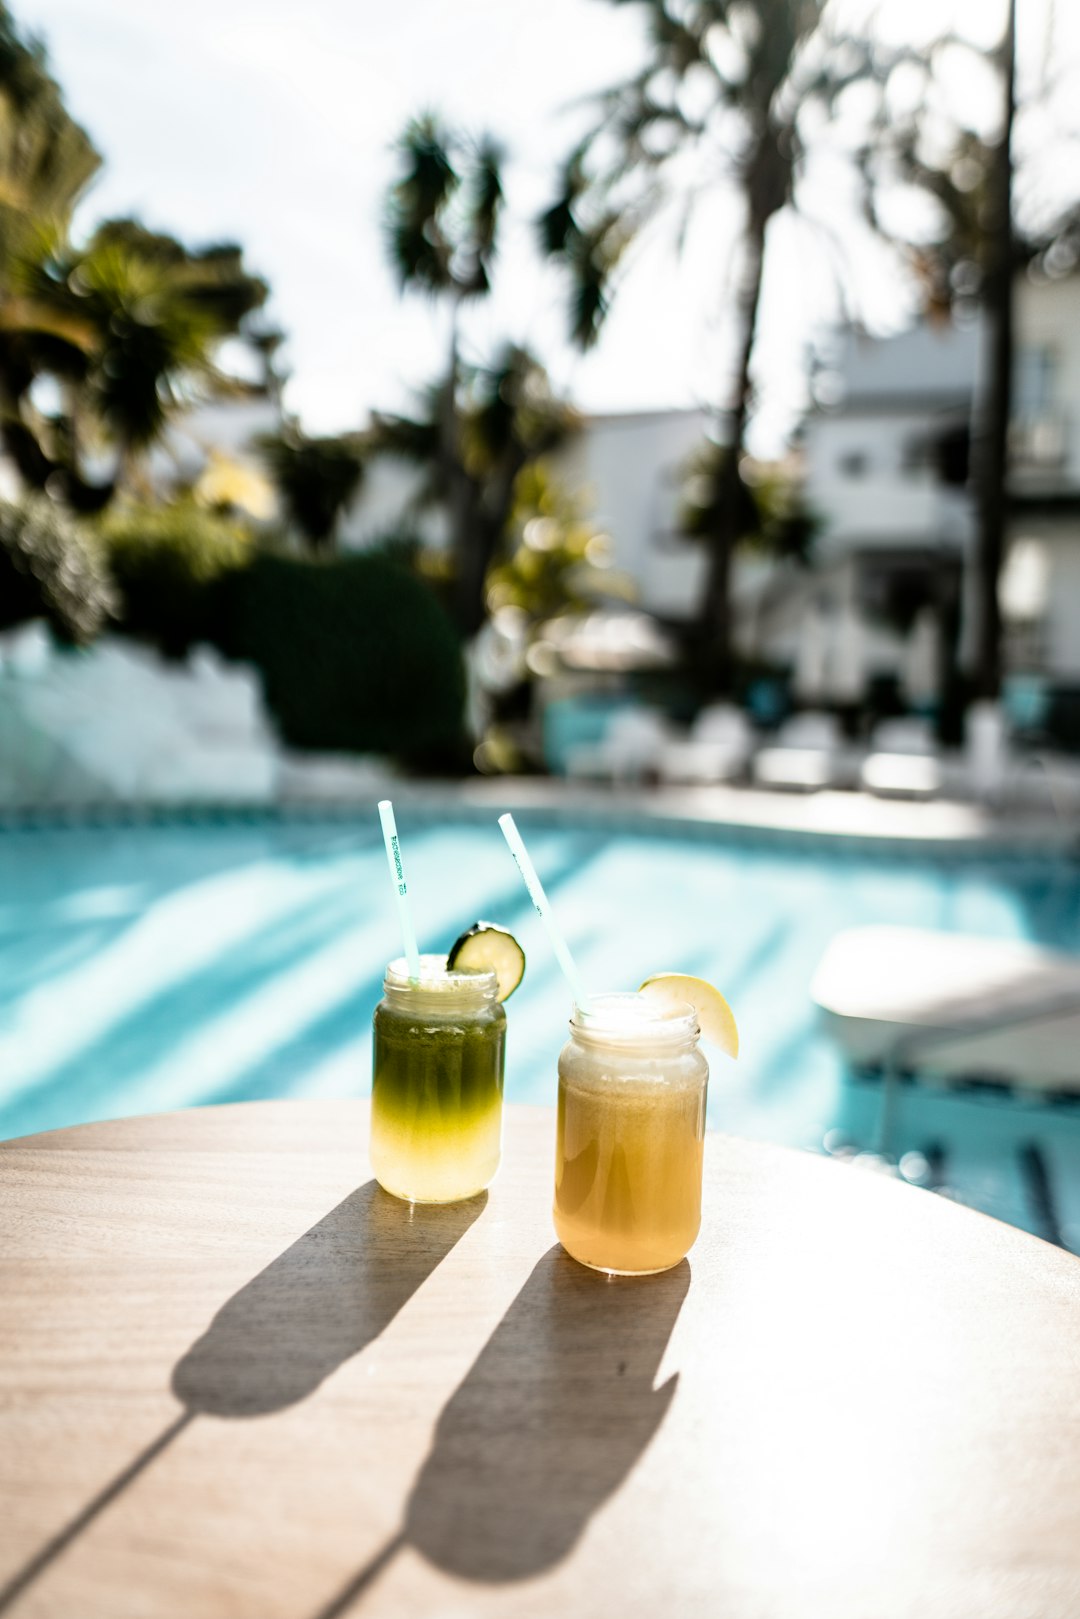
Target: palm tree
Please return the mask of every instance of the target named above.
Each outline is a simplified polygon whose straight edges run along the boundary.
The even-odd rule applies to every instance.
[[[810,117],[818,109],[831,110],[845,89],[863,81],[883,87],[893,67],[912,53],[888,53],[839,29],[828,0],[611,0],[645,6],[650,30],[649,58],[640,73],[599,97],[597,121],[563,164],[556,199],[539,222],[542,249],[561,260],[571,275],[571,333],[582,348],[596,342],[612,297],[617,273],[631,244],[663,217],[677,215],[683,232],[693,207],[725,185],[741,204],[741,248],[733,306],[736,341],[733,374],[723,411],[725,447],[708,541],[710,566],[694,638],[705,682],[721,689],[730,679],[729,580],[731,559],[748,503],[739,472],[753,399],[752,368],[769,227],[780,211],[794,206],[808,151]]]
[[[57,307],[52,287],[39,285],[35,272],[66,239],[73,210],[102,162],[85,131],[67,112],[60,89],[49,74],[43,49],[21,37],[7,8],[0,3],[0,440],[30,488],[57,487],[49,481],[64,474],[45,448],[28,397],[35,378],[46,372],[66,385],[77,384],[84,375],[95,336],[87,320]],[[72,476],[66,491],[78,505],[94,506],[102,493]]]
[[[388,252],[402,290],[417,290],[445,303],[449,311],[450,338],[446,372],[440,384],[427,448],[438,462],[437,479],[449,519],[452,551],[457,564],[456,615],[463,634],[473,634],[483,617],[481,557],[487,545],[487,536],[478,535],[470,520],[474,505],[462,439],[462,395],[464,377],[459,353],[461,307],[489,292],[503,201],[501,149],[489,135],[475,140],[444,128],[432,113],[411,120],[397,144],[402,169],[389,194],[386,225]]]
[[[85,249],[72,255],[63,266],[72,309],[91,320],[97,339],[85,382],[87,401],[127,466],[159,438],[171,411],[203,396],[229,391],[230,381],[217,366],[217,349],[226,338],[240,334],[247,317],[262,306],[268,295],[268,285],[245,267],[241,248],[233,244],[217,244],[201,250],[188,250],[172,237],[149,231],[135,220],[113,220],[99,226]]]
[[[330,437],[309,437],[293,422],[276,434],[265,436],[258,442],[292,526],[300,533],[309,549],[316,554],[333,550],[340,518],[360,488],[365,468],[365,444],[359,433]]]
[[[1017,257],[1013,218],[1013,132],[1015,113],[1016,34],[1016,0],[1009,0],[1006,26],[1000,54],[1003,110],[1002,127],[990,174],[990,239],[984,295],[991,337],[988,389],[977,473],[979,500],[978,564],[977,581],[978,607],[975,667],[975,687],[982,698],[997,699],[1001,677],[1001,619],[998,587],[1004,552],[1008,470],[1008,437],[1011,412],[1013,375],[1014,285]]]
[[[773,464],[745,462],[740,470],[739,505],[735,527],[739,544],[778,560],[805,566],[809,560],[820,521],[805,503],[798,483]],[[678,514],[678,531],[688,537],[708,540],[717,528],[728,495],[725,486],[726,448],[709,438],[687,459]]]
[[[240,333],[247,316],[262,305],[268,294],[266,283],[245,269],[240,248],[227,244],[194,251],[129,219],[102,223],[84,248],[63,244],[23,260],[16,275],[30,309],[43,312],[60,333],[76,334],[38,354],[37,373],[54,374],[66,384],[65,409],[46,421],[22,394],[18,402],[23,451],[20,469],[31,484],[53,488],[62,479],[65,494],[77,484],[85,437],[96,437],[116,448],[117,474],[104,491],[106,499],[118,481],[132,481],[141,456],[160,438],[171,412],[201,397],[228,392],[234,384],[216,365],[217,348],[225,338]]]
[[[243,265],[241,250],[230,243],[192,252],[170,236],[152,232],[130,219],[101,224],[85,247],[70,242],[71,215],[102,161],[85,132],[71,117],[39,47],[21,39],[6,8],[0,2],[0,436],[28,487],[61,495],[82,511],[102,506],[112,494],[116,479],[92,485],[81,475],[81,453],[88,428],[117,446],[120,472],[129,474],[137,457],[159,437],[170,409],[201,391],[218,391],[230,385],[214,363],[222,339],[242,331],[247,317],[264,303],[269,289]],[[55,379],[64,401],[56,414],[46,417],[31,399],[31,388],[41,375]]]
[[[418,416],[376,416],[370,440],[374,451],[396,455],[421,468],[423,475],[414,503],[418,508],[449,505],[451,495],[459,502],[454,512],[461,526],[456,537],[454,594],[458,626],[467,637],[475,634],[485,619],[485,581],[508,530],[515,500],[515,487],[521,471],[561,445],[577,428],[576,416],[553,393],[546,373],[529,351],[508,344],[493,367],[461,369],[455,405],[455,437],[451,456],[442,437],[445,390],[438,386],[428,391]]]

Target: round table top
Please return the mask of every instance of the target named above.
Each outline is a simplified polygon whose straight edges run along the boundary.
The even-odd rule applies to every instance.
[[[87,1126],[5,1144],[0,1157],[0,1613],[85,1619],[327,1619],[353,1613],[388,1617],[718,1615],[726,1619],[1073,1618],[1080,1609],[1080,1261],[1033,1238],[920,1191],[810,1156],[710,1135],[707,1143],[705,1225],[688,1262],[659,1277],[609,1280],[576,1266],[554,1243],[549,1214],[555,1116],[546,1109],[508,1108],[503,1170],[486,1198],[444,1209],[411,1209],[377,1190],[366,1166],[366,1104],[274,1101]]]

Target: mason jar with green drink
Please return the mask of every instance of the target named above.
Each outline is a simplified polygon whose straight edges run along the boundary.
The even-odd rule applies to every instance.
[[[406,954],[387,965],[382,997],[374,1012],[370,1157],[377,1180],[388,1193],[414,1203],[444,1203],[467,1199],[486,1189],[500,1162],[506,1019],[502,1004],[522,980],[526,959],[510,932],[490,922],[476,922],[461,935],[446,955],[419,954],[392,803],[385,799],[378,806]]]
[[[421,955],[419,976],[411,978],[405,957],[389,963],[380,1000],[373,1018],[373,1072],[370,1153],[375,1176],[386,1191],[409,1201],[440,1203],[471,1197],[488,1186],[499,1166],[504,1075],[506,1016],[499,994],[499,978],[494,968],[464,967],[444,956]]]

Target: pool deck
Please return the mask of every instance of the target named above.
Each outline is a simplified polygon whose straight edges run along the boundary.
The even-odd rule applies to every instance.
[[[753,839],[758,835],[834,840],[852,845],[903,845],[928,851],[1075,854],[1080,848],[1080,822],[1040,812],[997,812],[979,804],[942,799],[919,801],[878,798],[863,792],[833,791],[799,794],[732,786],[669,787],[583,784],[542,777],[466,778],[460,781],[416,781],[388,776],[379,788],[349,801],[328,801],[311,795],[284,798],[284,806],[300,811],[366,809],[380,796],[391,796],[396,803],[437,814],[451,811],[457,816],[482,817],[507,811],[540,815],[549,820],[606,825],[623,830],[652,826],[694,834],[720,830]]]
[[[980,857],[986,855],[1080,856],[1080,816],[1027,809],[998,810],[982,804],[942,798],[925,801],[880,798],[864,792],[827,790],[798,793],[731,785],[685,786],[580,783],[552,777],[518,776],[418,779],[370,770],[350,790],[340,791],[340,783],[286,783],[271,801],[93,802],[12,806],[0,808],[0,830],[26,827],[263,818],[344,819],[371,812],[383,796],[426,817],[478,822],[507,810],[552,824],[572,823],[626,832],[647,830],[707,838],[720,832],[727,841],[827,844],[836,849]]]

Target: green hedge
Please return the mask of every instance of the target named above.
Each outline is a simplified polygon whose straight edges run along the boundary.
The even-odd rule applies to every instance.
[[[351,555],[315,560],[263,554],[217,581],[215,613],[220,629],[218,643],[227,655],[254,663],[262,673],[266,698],[285,741],[298,748],[385,753],[425,768],[451,767],[463,759],[464,668],[459,641],[451,622],[429,589],[402,566],[384,556]]]
[[[465,681],[460,643],[448,615],[429,586],[408,568],[409,548],[315,559],[261,551],[251,528],[183,499],[162,507],[124,507],[101,518],[92,533],[64,520],[47,501],[20,508],[0,506],[0,626],[44,614],[66,639],[91,640],[112,611],[118,631],[149,642],[169,656],[181,657],[199,641],[215,645],[228,657],[253,663],[261,673],[266,701],[284,741],[300,749],[383,753],[425,770],[466,768],[469,755],[463,728]]]
[[[255,540],[250,528],[185,499],[167,505],[123,507],[101,519],[99,530],[111,571],[121,594],[121,629],[134,637],[149,641],[170,657],[182,657],[197,641],[217,642],[223,631],[217,619],[217,583],[223,574],[243,565],[254,555]]]

